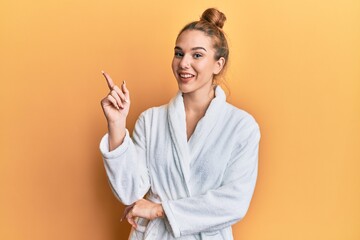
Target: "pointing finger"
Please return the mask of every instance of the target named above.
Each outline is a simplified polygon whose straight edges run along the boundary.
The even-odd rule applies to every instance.
[[[112,90],[114,86],[114,83],[110,76],[105,72],[103,70],[102,73],[104,76],[107,82],[109,89]]]

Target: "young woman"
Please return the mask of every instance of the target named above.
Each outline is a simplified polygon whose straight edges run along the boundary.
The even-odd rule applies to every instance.
[[[179,87],[178,94],[166,105],[149,109],[141,114],[135,126],[132,139],[125,127],[130,105],[130,94],[124,82],[121,87],[115,85],[108,74],[104,74],[111,92],[100,102],[108,123],[108,132],[101,140],[100,147],[110,184],[115,194],[122,203],[127,205],[124,215],[133,228],[129,239],[233,239],[231,225],[242,219],[246,213],[252,197],[257,177],[258,149],[260,134],[258,125],[250,114],[227,103],[225,94],[218,83],[227,63],[229,54],[228,45],[222,29],[226,16],[218,10],[212,8],[206,10],[200,19],[185,26],[180,32],[176,40],[172,68]]]

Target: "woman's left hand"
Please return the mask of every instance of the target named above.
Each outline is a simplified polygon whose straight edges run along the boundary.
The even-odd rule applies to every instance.
[[[137,226],[135,220],[136,217],[139,217],[147,219],[152,220],[156,218],[163,217],[164,215],[164,211],[161,204],[151,202],[151,201],[145,199],[141,199],[129,206],[125,209],[124,215],[126,215],[126,219],[136,230]]]

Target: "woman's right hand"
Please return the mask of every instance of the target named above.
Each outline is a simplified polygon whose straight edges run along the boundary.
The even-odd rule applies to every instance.
[[[125,121],[127,116],[129,112],[130,104],[130,99],[129,92],[124,81],[120,89],[113,81],[109,75],[103,71],[102,72],[107,82],[110,91],[105,98],[101,100],[101,105],[105,116],[109,124]]]
[[[126,134],[126,119],[129,112],[130,104],[130,97],[129,92],[126,86],[125,81],[120,88],[116,86],[110,76],[102,70],[102,72],[107,82],[110,91],[106,97],[101,100],[101,104],[103,111],[108,123],[109,143],[109,151],[113,150],[122,144]]]

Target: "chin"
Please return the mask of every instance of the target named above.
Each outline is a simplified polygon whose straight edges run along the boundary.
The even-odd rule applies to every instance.
[[[179,91],[181,91],[181,92],[186,94],[187,93],[191,92],[189,89],[182,87],[179,86]]]
[[[188,93],[193,91],[193,90],[190,86],[179,83],[178,82],[178,87],[181,92],[184,93]]]

